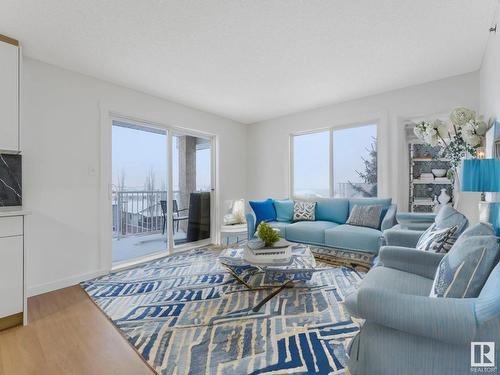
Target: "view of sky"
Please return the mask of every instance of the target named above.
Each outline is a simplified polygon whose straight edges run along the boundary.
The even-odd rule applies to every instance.
[[[301,195],[314,194],[324,196],[329,196],[329,131],[319,132],[295,136],[293,140],[294,162],[294,189],[296,194]],[[372,143],[377,135],[377,128],[375,124],[365,126],[336,130],[333,133],[333,160],[334,182],[337,190],[338,183],[363,182],[355,171],[364,171],[363,157],[368,159]]]
[[[148,175],[151,169],[155,177],[155,190],[166,190],[167,182],[167,137],[165,132],[141,130],[123,126],[127,124],[114,121],[112,129],[112,179],[114,187],[119,185],[120,174],[125,173],[125,190],[143,190]],[[196,151],[196,186],[197,190],[206,190],[210,188],[210,149]],[[178,138],[173,136],[173,190],[179,190],[179,163],[177,142]]]

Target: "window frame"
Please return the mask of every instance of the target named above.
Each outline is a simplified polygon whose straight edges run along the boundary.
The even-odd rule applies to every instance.
[[[334,155],[334,132],[336,131],[373,125],[376,127],[376,135],[377,133],[376,144],[377,150],[379,150],[380,142],[380,120],[367,121],[357,122],[353,123],[314,129],[290,133],[289,136],[289,196],[293,199],[307,199],[303,197],[298,197],[295,195],[294,178],[294,137],[324,132],[329,131],[329,158],[328,162],[329,168],[328,167],[329,177],[329,198],[333,197],[335,184],[334,177],[333,159]],[[377,158],[377,185],[380,185],[379,180],[380,158]],[[378,189],[377,196],[381,193]]]

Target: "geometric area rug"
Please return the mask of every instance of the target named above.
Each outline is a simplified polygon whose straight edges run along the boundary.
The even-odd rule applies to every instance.
[[[268,294],[269,290],[248,291],[229,274],[217,261],[219,251],[209,248],[200,248],[169,256],[85,282],[81,284],[90,297],[157,374],[218,374],[346,374],[346,347],[359,330],[359,325],[352,320],[341,303],[346,295],[354,290],[364,274],[351,268],[327,266],[318,262],[318,266],[327,268],[314,274],[307,287],[287,288],[267,303],[256,313],[251,308]]]

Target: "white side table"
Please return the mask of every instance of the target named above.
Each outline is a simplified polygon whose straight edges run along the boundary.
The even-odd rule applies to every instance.
[[[241,236],[243,240],[247,238],[247,225],[246,223],[244,224],[226,225],[222,225],[220,230],[221,234],[221,242],[222,242],[226,241],[226,245],[229,245],[229,239],[232,237],[236,237],[236,240],[237,244],[240,240]]]

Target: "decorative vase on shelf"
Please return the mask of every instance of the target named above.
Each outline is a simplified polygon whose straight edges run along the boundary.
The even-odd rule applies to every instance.
[[[447,193],[447,192],[446,188],[442,188],[441,191],[441,192],[438,198],[438,201],[441,206],[443,206],[450,202],[451,198]]]
[[[440,212],[439,211],[441,207],[441,206],[438,201],[437,199],[437,195],[434,195],[433,204],[433,209],[432,209],[434,213]]]

